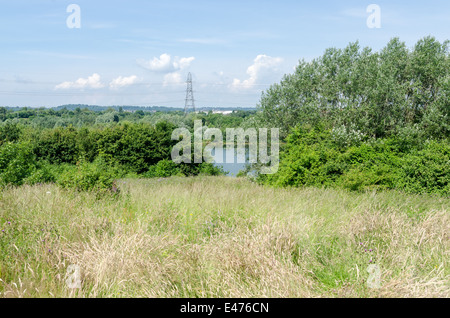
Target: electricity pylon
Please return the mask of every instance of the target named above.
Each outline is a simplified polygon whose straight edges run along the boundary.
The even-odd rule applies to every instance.
[[[195,113],[195,106],[193,93],[192,84],[192,77],[190,72],[188,73],[187,82],[186,96],[185,103],[185,114],[187,114],[188,110],[189,107],[193,107],[192,108]]]

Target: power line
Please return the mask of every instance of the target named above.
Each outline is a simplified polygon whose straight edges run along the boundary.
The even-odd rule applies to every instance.
[[[53,85],[55,86],[61,84],[62,82],[39,81],[22,79],[0,79],[0,82],[5,83],[11,83],[23,85]],[[243,83],[237,84],[218,82],[203,82],[191,81],[197,85],[221,86],[243,86],[250,87],[269,86],[275,83],[259,83],[245,84]],[[141,86],[145,85],[160,86],[179,86],[183,83],[176,83],[154,82],[140,82],[136,83],[133,83],[132,86]]]
[[[24,91],[0,91],[0,95],[24,96],[93,96],[136,96],[141,95],[139,96],[158,95],[165,93],[162,91],[154,93],[115,93],[107,92],[103,93],[95,92],[72,92],[74,93],[68,92],[46,92]]]

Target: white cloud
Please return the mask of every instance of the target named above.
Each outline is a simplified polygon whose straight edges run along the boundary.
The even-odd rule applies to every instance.
[[[59,84],[54,88],[57,89],[71,89],[76,88],[80,89],[87,88],[91,88],[96,89],[104,87],[100,80],[100,75],[96,73],[93,74],[86,79],[84,78],[80,78],[74,82],[69,82],[69,81]]]
[[[171,66],[171,59],[170,55],[166,54],[162,54],[159,59],[156,57],[152,58],[154,59],[149,61],[142,60],[138,60],[138,64],[145,68],[155,72],[165,72],[170,71],[173,66],[172,64]]]
[[[190,66],[190,65],[195,59],[194,57],[182,58],[176,57],[172,58],[169,54],[163,53],[159,58],[155,57],[151,60],[145,60],[141,59],[136,62],[141,66],[151,71],[155,72],[170,73],[182,70]]]
[[[184,70],[188,68],[195,59],[195,57],[177,57],[179,56],[171,57],[169,54],[165,53],[160,55],[160,57],[155,57],[150,60],[142,60],[144,59],[137,60],[137,64],[153,72],[162,73],[164,74],[163,82],[163,86],[175,85],[179,85],[184,83],[182,76]]]
[[[190,58],[186,58],[176,59],[173,64],[174,68],[180,70],[187,68],[195,59],[194,57],[188,57]]]
[[[255,59],[253,64],[247,68],[247,73],[249,78],[242,81],[238,79],[234,79],[231,85],[232,88],[242,88],[247,89],[252,87],[257,84],[268,84],[262,82],[265,80],[271,82],[274,80],[274,75],[278,75],[279,71],[278,66],[282,63],[283,59],[278,57],[272,57],[265,55],[258,55]]]
[[[171,72],[173,73],[169,73],[164,76],[163,85],[166,86],[170,85],[171,84],[182,84],[183,82],[183,80],[180,72]]]
[[[122,87],[127,86],[134,84],[137,80],[138,79],[136,75],[131,75],[133,76],[125,77],[120,76],[115,79],[112,80],[109,85],[111,89],[117,89]]]

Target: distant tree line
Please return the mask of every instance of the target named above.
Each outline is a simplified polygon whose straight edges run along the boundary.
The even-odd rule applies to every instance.
[[[193,124],[194,120],[202,120],[204,124],[215,128],[219,128],[224,130],[229,127],[239,127],[246,121],[256,113],[256,110],[247,110],[237,109],[228,115],[218,114],[211,111],[185,114],[182,110],[164,110],[150,111],[146,108],[141,108],[128,106],[131,110],[127,110],[127,106],[121,107],[105,107],[95,106],[82,108],[73,106],[69,108],[64,107],[50,108],[12,108],[0,107],[0,127],[10,125],[30,126],[41,129],[46,128],[68,127],[72,126],[77,128],[97,126],[113,125],[120,122],[157,124],[159,122],[169,122],[178,127],[190,128]]]

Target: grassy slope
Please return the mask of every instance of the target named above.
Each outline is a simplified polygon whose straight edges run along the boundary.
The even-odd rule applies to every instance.
[[[0,192],[0,249],[0,297],[67,297],[71,296],[94,297],[359,297],[450,297],[449,234],[449,215],[450,199],[388,192],[360,194],[337,190],[306,189],[277,189],[259,186],[242,179],[222,177],[199,177],[120,181],[121,195],[116,198],[107,197],[99,199],[88,193],[74,194],[51,185],[25,186]],[[66,269],[71,264],[78,264],[82,272],[82,290],[68,289],[65,283]],[[368,266],[375,262],[381,270],[381,288],[367,288]]]

